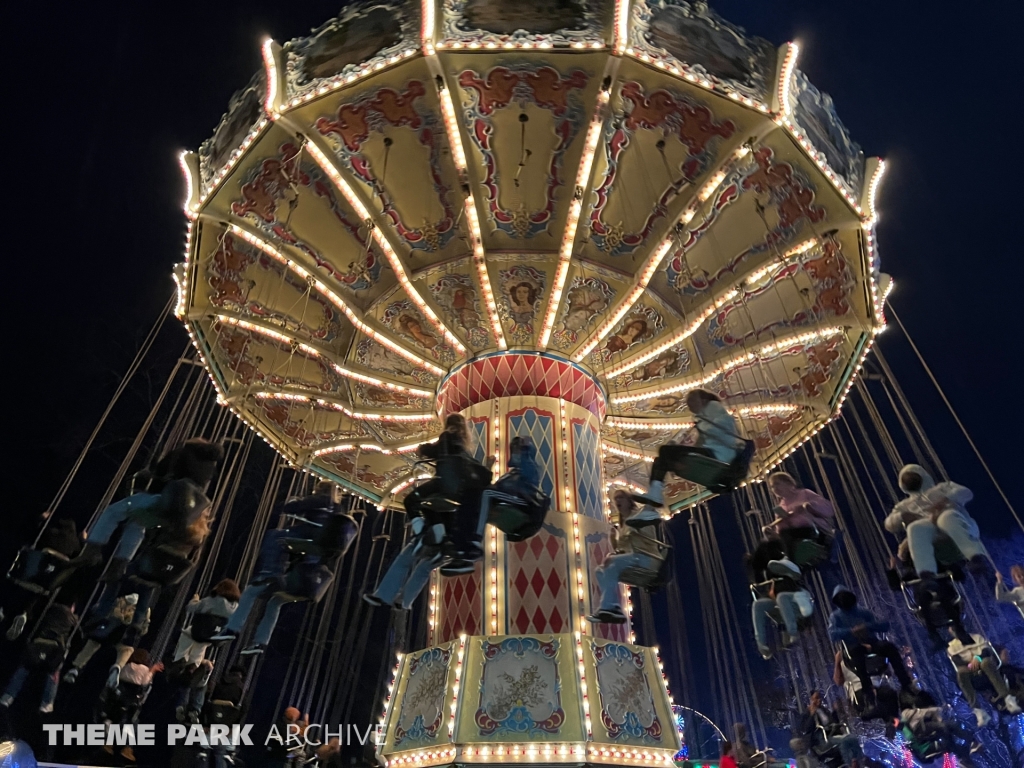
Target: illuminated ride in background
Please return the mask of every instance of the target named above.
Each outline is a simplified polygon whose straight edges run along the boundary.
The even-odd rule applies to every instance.
[[[681,746],[655,651],[635,645],[630,625],[590,625],[585,618],[597,603],[593,571],[611,551],[606,491],[617,486],[642,492],[656,446],[682,437],[692,426],[684,395],[698,387],[718,394],[756,448],[748,478],[760,479],[836,416],[884,320],[883,306],[891,281],[879,272],[873,200],[884,164],[864,157],[822,95],[796,67],[798,48],[748,37],[700,3],[436,1],[353,4],[306,38],[262,45],[263,69],[234,98],[212,138],[180,159],[188,181],[186,260],[176,268],[177,310],[217,390],[218,399],[290,462],[383,507],[395,507],[418,478],[416,447],[437,436],[444,415],[458,412],[470,419],[481,451],[505,470],[510,438],[528,435],[537,449],[542,488],[554,501],[543,530],[525,542],[510,542],[491,528],[475,573],[434,579],[430,587],[428,647],[403,656],[397,668],[382,754],[394,767],[470,762],[669,763]],[[711,495],[703,486],[676,478],[665,490],[670,509],[686,509]]]

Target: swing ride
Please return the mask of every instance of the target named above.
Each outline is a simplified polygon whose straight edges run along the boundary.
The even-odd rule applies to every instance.
[[[191,339],[90,523],[92,530],[146,447],[154,460],[193,437],[224,445],[226,454],[208,496],[215,520],[203,560],[164,586],[171,597],[149,647],[156,660],[171,646],[187,601],[229,575],[241,586],[261,583],[261,548],[280,502],[326,479],[347,493],[347,539],[332,561],[317,561],[315,596],[291,570],[267,604],[303,603],[303,614],[285,670],[264,669],[266,638],[244,668],[245,701],[265,671],[278,686],[274,716],[292,704],[319,722],[346,722],[366,705],[359,661],[373,652],[372,609],[362,601],[409,542],[403,501],[430,473],[418,452],[457,413],[469,423],[478,463],[493,456],[495,477],[509,469],[515,437],[534,447],[546,517],[526,521],[514,498],[492,489],[482,557],[463,572],[430,575],[420,632],[396,609],[378,682],[386,700],[370,702],[385,734],[376,756],[389,768],[478,763],[716,765],[723,723],[747,723],[756,744],[814,690],[831,686],[834,648],[825,627],[835,573],[891,624],[918,660],[930,654],[915,623],[935,613],[913,586],[882,592],[893,549],[877,516],[901,498],[892,480],[907,456],[947,475],[874,341],[883,329],[891,279],[879,271],[874,200],[885,163],[864,156],[823,95],[797,67],[798,48],[750,37],[698,1],[508,2],[493,0],[373,0],[352,5],[304,38],[261,46],[263,67],[233,99],[210,140],[179,158],[187,183],[185,260],[175,267],[173,312]],[[767,614],[780,642],[764,651],[788,701],[775,707],[742,645],[744,598],[735,598],[728,554],[756,551],[777,505],[762,481],[780,467],[836,504],[834,530],[792,549],[812,613],[802,615],[795,651],[778,609]],[[748,449],[729,462],[699,455],[665,482],[665,508],[687,516],[619,579],[625,623],[602,622],[597,572],[618,549],[608,495],[619,489],[643,495],[659,445],[685,441],[702,415],[690,411],[686,396],[699,389],[720,398]],[[984,605],[981,581],[950,586],[973,626],[998,636],[1006,616]],[[683,604],[697,596],[708,664],[690,658]],[[920,664],[915,679],[964,709],[934,664]],[[665,659],[655,645],[655,591],[674,634]],[[884,753],[900,741],[878,723],[857,726]],[[246,656],[239,645],[210,653],[217,675]],[[694,572],[682,595],[676,564],[688,536]],[[317,553],[311,541],[276,532],[298,560]],[[264,487],[239,520],[239,493],[256,476]],[[728,548],[717,537],[731,506],[738,533]],[[712,719],[693,708],[699,684],[710,691]],[[245,549],[225,566],[222,545],[238,534]],[[261,438],[277,454],[258,469]],[[27,548],[19,569],[44,557]],[[241,701],[217,712],[238,717]]]
[[[537,448],[542,491],[555,501],[544,529],[525,543],[506,542],[492,527],[483,561],[470,575],[435,578],[430,588],[429,648],[402,658],[382,754],[396,765],[423,766],[452,761],[665,762],[679,749],[656,657],[632,644],[628,626],[587,625],[594,570],[611,548],[603,492],[616,484],[642,489],[651,448],[690,430],[685,393],[701,387],[719,394],[749,439],[753,454],[725,462],[703,457],[665,492],[669,507],[679,510],[764,474],[835,417],[883,321],[886,288],[874,246],[874,196],[884,164],[864,157],[823,96],[796,67],[798,49],[749,38],[701,4],[625,2],[562,5],[436,2],[353,6],[305,39],[262,45],[264,68],[236,95],[212,138],[181,160],[189,185],[187,259],[176,271],[181,317],[224,403],[288,460],[382,506],[393,504],[416,481],[415,448],[438,434],[445,414],[466,416],[485,455],[505,469],[509,439],[525,435]],[[459,707],[459,690],[479,690],[481,699]],[[505,678],[525,687],[517,696],[503,688]]]

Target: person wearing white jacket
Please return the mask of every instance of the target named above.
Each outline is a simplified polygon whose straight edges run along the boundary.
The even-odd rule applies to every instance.
[[[898,537],[905,530],[911,557],[916,571],[923,578],[934,576],[938,570],[935,553],[935,542],[940,533],[946,533],[967,560],[969,569],[985,572],[991,567],[991,559],[985,545],[981,542],[977,524],[967,512],[964,506],[974,498],[971,489],[950,481],[936,483],[924,468],[915,464],[907,464],[899,473],[899,486],[909,496],[897,504],[885,520],[886,529]]]
[[[625,524],[637,528],[658,523],[662,518],[661,508],[664,503],[664,480],[669,471],[680,477],[687,477],[686,469],[688,457],[694,455],[710,457],[724,464],[732,463],[744,448],[744,441],[737,433],[738,427],[735,419],[724,406],[717,395],[704,389],[693,389],[686,395],[686,404],[696,419],[691,435],[695,435],[695,442],[691,445],[666,444],[661,446],[651,468],[649,488],[646,494],[634,494],[632,498],[646,505],[641,511],[627,520]]]

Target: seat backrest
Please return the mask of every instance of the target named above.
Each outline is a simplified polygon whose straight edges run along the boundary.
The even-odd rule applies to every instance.
[[[284,586],[280,593],[290,597],[297,601],[319,602],[323,597],[333,581],[334,576],[332,571],[324,565],[300,564],[293,567],[286,576]]]
[[[659,545],[657,554],[650,552],[634,552],[646,560],[639,565],[625,569],[620,576],[620,582],[632,586],[644,589],[651,593],[665,586],[672,579],[672,569],[671,547],[667,544],[650,539]]]
[[[827,560],[829,553],[828,549],[817,541],[806,539],[797,541],[793,546],[790,556],[791,560],[797,565],[801,567],[813,568]]]
[[[220,724],[231,725],[237,724],[241,722],[241,709],[231,701],[218,699],[210,702],[206,709],[206,720],[208,725]]]
[[[192,617],[190,632],[191,637],[198,642],[208,642],[215,636],[226,626],[228,619],[224,617],[208,613],[195,613]]]
[[[55,579],[64,570],[64,566],[69,562],[69,558],[61,553],[51,549],[35,549],[26,547],[20,550],[8,573],[8,577],[14,582],[26,590],[37,593],[49,592]]]
[[[869,676],[874,677],[887,674],[888,670],[888,663],[884,657],[876,653],[868,653],[866,656],[866,668]],[[844,660],[850,661],[851,657],[849,649],[845,641],[841,643]]]
[[[550,503],[549,497],[538,492],[533,499],[525,499],[506,494],[489,491],[492,495],[488,509],[488,523],[505,533],[507,540],[513,542],[523,541],[538,533],[543,526]]]
[[[136,565],[134,575],[142,580],[164,586],[175,584],[179,582],[190,572],[194,565],[191,559],[165,544],[145,547],[136,560]]]
[[[140,705],[145,699],[151,686],[121,681],[117,687],[117,695],[120,703],[124,706],[129,706]]]

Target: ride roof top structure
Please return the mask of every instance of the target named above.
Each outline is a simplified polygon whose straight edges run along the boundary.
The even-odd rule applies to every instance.
[[[334,480],[378,504],[394,500],[412,483],[416,445],[437,436],[442,415],[492,397],[529,393],[573,400],[599,419],[603,482],[643,488],[653,449],[691,427],[684,394],[700,386],[719,394],[757,448],[750,478],[760,478],[836,415],[877,333],[885,327],[883,304],[892,282],[878,270],[874,198],[885,164],[862,154],[825,96],[796,68],[798,48],[749,37],[702,4],[679,0],[508,4],[489,0],[384,1],[353,5],[303,39],[262,45],[264,68],[235,96],[211,139],[180,158],[188,183],[186,260],[174,271],[179,290],[176,313],[185,323],[223,402],[293,464]],[[697,485],[677,479],[666,488],[669,505],[682,509],[709,495]]]

